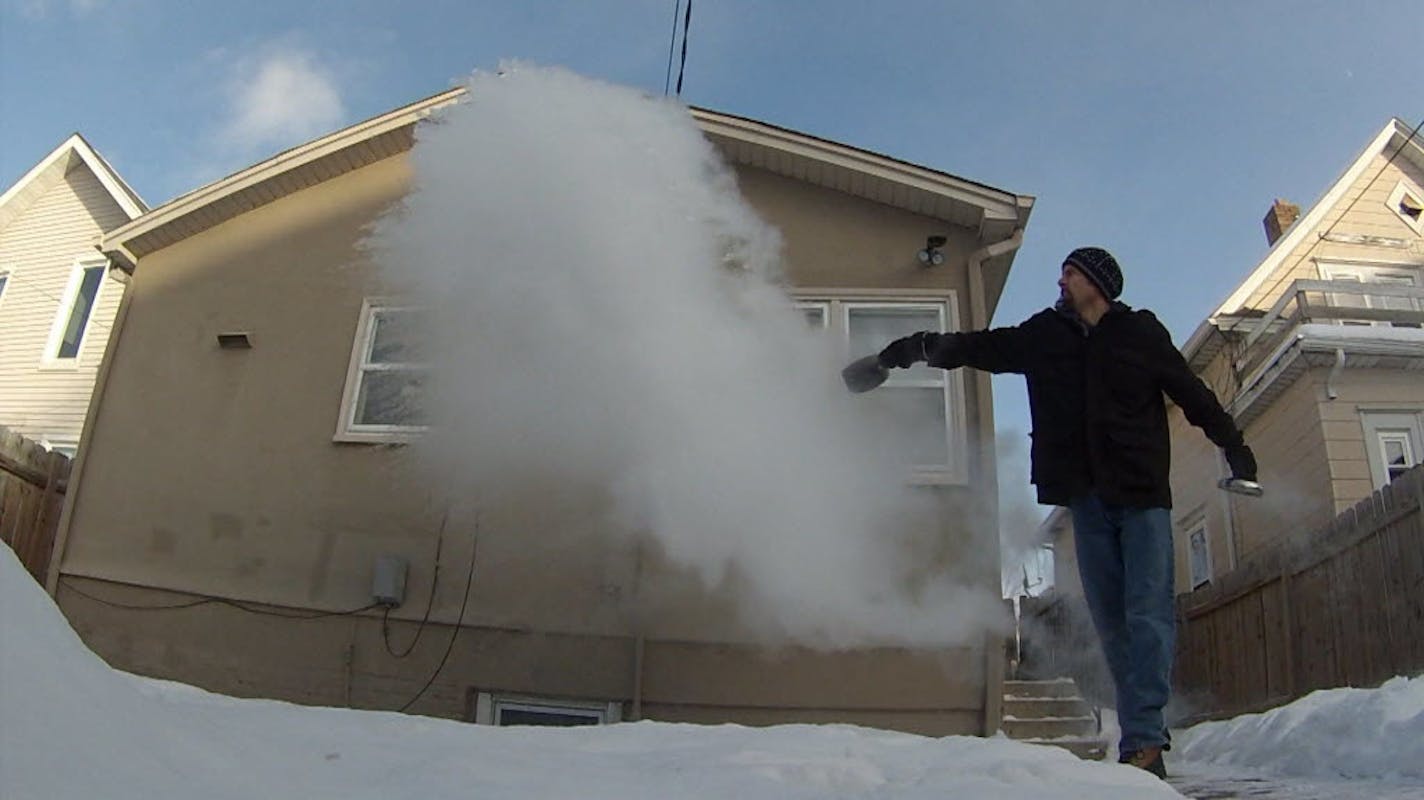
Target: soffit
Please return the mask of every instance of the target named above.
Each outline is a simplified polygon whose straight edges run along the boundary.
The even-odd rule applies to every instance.
[[[985,241],[1001,240],[1027,223],[1034,199],[901,161],[754,121],[700,109],[690,109],[697,123],[731,163],[749,166],[969,228]],[[410,149],[413,145],[415,125],[436,110],[464,98],[465,89],[454,89],[286,151],[264,162],[175,199],[105,237],[104,249],[132,261],[277,199]]]

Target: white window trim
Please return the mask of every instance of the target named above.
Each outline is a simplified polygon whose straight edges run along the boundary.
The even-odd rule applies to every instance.
[[[1388,282],[1373,280],[1380,277],[1395,277],[1408,278],[1416,288],[1424,285],[1424,264],[1409,262],[1397,262],[1370,260],[1315,259],[1322,280],[1352,279],[1363,284],[1378,283],[1388,286]],[[1337,324],[1365,326],[1389,327],[1389,323],[1381,321],[1363,321],[1351,322],[1341,319]],[[1354,295],[1364,303],[1366,308],[1375,308],[1367,295]],[[1338,299],[1332,299],[1332,304],[1343,305]]]
[[[849,315],[852,308],[883,308],[932,310],[939,314],[943,333],[960,331],[958,293],[954,290],[936,290],[931,293],[876,290],[820,290],[808,288],[797,291],[797,308],[824,307],[827,328],[833,313],[839,324],[843,355],[848,358],[866,355],[848,353]],[[965,387],[963,369],[944,371],[942,384],[925,381],[906,382],[893,376],[888,383],[903,386],[945,386],[946,410],[946,434],[950,463],[943,467],[911,467],[910,483],[917,485],[951,485],[962,486],[968,484],[968,438]]]
[[[1381,434],[1394,431],[1404,432],[1408,438],[1411,454],[1417,464],[1424,455],[1424,410],[1405,410],[1367,409],[1360,412],[1362,427],[1372,483],[1376,491],[1390,482],[1381,444]]]
[[[57,438],[45,437],[41,437],[40,444],[48,450],[60,452],[72,460],[77,456],[78,444],[78,440],[63,437]]]
[[[363,363],[371,344],[371,338],[376,311],[388,311],[409,310],[412,306],[392,298],[382,297],[364,298],[353,343],[334,441],[349,443],[409,443],[421,437],[429,427],[422,426],[355,425],[353,420],[360,389]]]
[[[503,709],[540,711],[549,713],[568,714],[593,717],[598,720],[597,724],[612,724],[622,721],[621,702],[606,702],[570,700],[521,695],[477,692],[473,722],[480,725],[497,725],[499,713]]]
[[[1387,205],[1394,214],[1417,234],[1424,235],[1424,213],[1417,219],[1409,217],[1398,209],[1406,194],[1417,203],[1424,207],[1424,191],[1406,179],[1401,179],[1394,188],[1387,201]]]
[[[107,257],[79,257],[73,262],[68,280],[48,336],[40,365],[43,370],[63,371],[77,369],[83,360],[92,330],[97,318],[97,311],[104,294],[105,282],[103,273],[95,291],[94,302],[82,333],[78,352],[72,358],[59,358],[58,352],[85,274],[89,269],[103,268],[106,272],[109,264]]]
[[[1208,529],[1204,520],[1190,527],[1186,537],[1189,581],[1190,587],[1193,591],[1213,581],[1214,567],[1211,543]],[[1196,574],[1196,561],[1193,550],[1193,538],[1199,535],[1201,539],[1204,565],[1204,574],[1200,575]]]
[[[814,309],[821,311],[821,329],[825,330],[829,328],[831,311],[831,301],[799,301],[795,303],[795,308],[799,311],[806,311]]]

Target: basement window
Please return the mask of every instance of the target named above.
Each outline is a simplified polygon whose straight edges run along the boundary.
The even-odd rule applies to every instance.
[[[1409,183],[1402,180],[1396,186],[1389,197],[1387,204],[1392,211],[1407,225],[1416,233],[1424,234],[1424,193]]]
[[[473,720],[476,724],[503,726],[537,726],[566,727],[611,724],[621,720],[621,704],[614,702],[582,701],[476,692]]]
[[[411,440],[426,430],[424,394],[429,368],[423,346],[422,313],[419,309],[376,298],[364,301],[359,319],[341,405],[336,440],[355,442],[403,442]]]

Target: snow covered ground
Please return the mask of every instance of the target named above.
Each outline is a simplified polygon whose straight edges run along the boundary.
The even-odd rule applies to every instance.
[[[951,737],[936,739],[840,725],[794,725],[766,728],[636,723],[584,728],[497,728],[390,713],[304,707],[275,701],[241,700],[115,671],[86,648],[44,592],[26,574],[8,548],[0,547],[0,796],[3,800],[319,798],[390,800],[456,797],[503,798],[796,798],[1062,798],[1145,800],[1183,796],[1148,774],[1114,764],[1083,762],[1063,751],[995,738]],[[1186,731],[1176,752],[1201,762],[1276,764],[1286,771],[1308,764],[1318,770],[1393,776],[1390,783],[1367,784],[1402,793],[1420,776],[1424,681],[1396,681],[1375,693],[1313,695],[1277,723],[1240,720]],[[1280,762],[1281,748],[1305,747],[1306,757]],[[1275,747],[1253,743],[1264,731],[1282,732]],[[1349,749],[1329,749],[1344,738]]]
[[[1286,706],[1225,721],[1203,723],[1176,735],[1173,753],[1187,771],[1205,780],[1220,780],[1222,776],[1266,782],[1292,778],[1299,797],[1424,798],[1424,677],[1397,677],[1374,689],[1342,688],[1317,691]]]

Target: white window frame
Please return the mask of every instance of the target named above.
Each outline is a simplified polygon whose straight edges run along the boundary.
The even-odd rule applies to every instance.
[[[622,704],[618,702],[585,701],[487,692],[477,692],[474,719],[475,724],[498,726],[503,710],[517,710],[585,717],[596,720],[595,724],[604,725],[622,721]]]
[[[72,460],[76,458],[79,444],[77,439],[41,437],[40,445],[53,452],[58,452]]]
[[[837,332],[845,359],[867,355],[849,352],[849,321],[852,309],[930,310],[938,314],[941,332],[960,331],[958,293],[953,289],[924,294],[867,290],[828,290],[806,289],[798,292],[796,307],[800,310],[816,307],[824,309],[824,329],[839,328]],[[910,466],[910,482],[917,485],[968,485],[968,439],[964,376],[962,368],[943,372],[937,381],[904,379],[893,374],[882,388],[909,387],[930,388],[943,387],[946,407],[946,436],[949,464]]]
[[[1214,568],[1209,533],[1204,520],[1197,522],[1189,528],[1186,536],[1189,580],[1191,590],[1195,590],[1211,582],[1213,578]],[[1199,573],[1196,544],[1200,540],[1201,568]]]
[[[392,298],[374,297],[363,300],[352,349],[334,440],[339,442],[362,443],[407,443],[418,439],[429,427],[424,425],[357,425],[354,418],[363,376],[371,369],[366,362],[372,343],[377,311],[413,311],[414,306]],[[428,367],[423,364],[403,365],[403,368]]]
[[[1424,285],[1424,265],[1415,263],[1331,260],[1320,259],[1316,262],[1322,279],[1331,281],[1340,280],[1356,281],[1362,284],[1401,285],[1407,283],[1416,289]],[[1335,294],[1329,302],[1337,307],[1345,307],[1342,297],[1358,297],[1364,308],[1376,308],[1373,299],[1367,295],[1353,295]],[[1358,321],[1340,320],[1338,324],[1356,326],[1392,327],[1390,323],[1385,321]],[[1414,310],[1419,310],[1419,302],[1405,298],[1399,298],[1411,304]]]
[[[1368,409],[1361,411],[1361,420],[1372,482],[1376,491],[1390,482],[1383,443],[1386,438],[1397,437],[1403,438],[1410,466],[1424,462],[1424,410],[1378,410]]]
[[[1417,205],[1424,207],[1424,191],[1406,179],[1401,179],[1393,189],[1387,201],[1387,205],[1394,214],[1417,234],[1424,235],[1424,213],[1418,218],[1412,218],[1401,211],[1400,206],[1406,195]]]
[[[794,304],[797,310],[803,312],[811,310],[816,310],[820,312],[821,316],[821,322],[820,329],[825,330],[830,327],[831,313],[831,303],[828,301],[799,301]]]
[[[52,323],[41,364],[41,368],[64,370],[77,368],[83,359],[89,335],[96,321],[98,308],[103,297],[109,263],[107,258],[81,257],[74,261],[58,310]],[[95,268],[102,269],[89,314],[81,331],[78,350],[73,357],[59,357],[59,351],[86,273]]]

